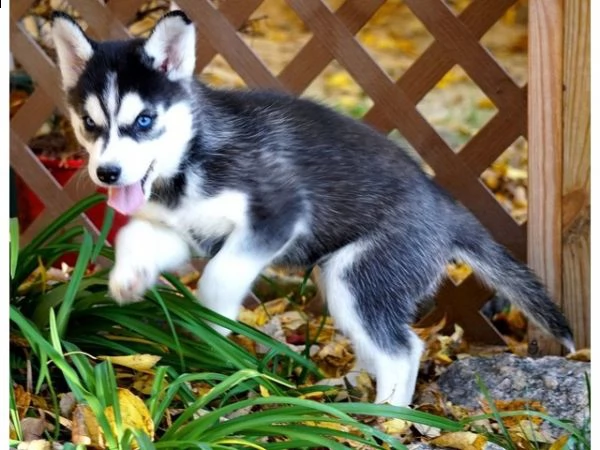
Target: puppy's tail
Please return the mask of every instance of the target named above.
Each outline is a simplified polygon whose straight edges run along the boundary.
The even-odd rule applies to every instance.
[[[531,320],[556,339],[572,353],[575,349],[573,336],[569,325],[565,317],[550,297],[545,287],[533,271],[510,255],[506,249],[494,241],[485,229],[477,222],[469,217],[464,225],[468,227],[469,233],[456,233],[455,240],[455,256],[470,265],[478,276],[522,310]]]

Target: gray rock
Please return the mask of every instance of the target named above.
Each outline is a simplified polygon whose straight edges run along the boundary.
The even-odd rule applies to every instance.
[[[589,416],[588,394],[584,374],[590,374],[590,363],[568,360],[561,357],[523,358],[510,354],[500,354],[490,357],[469,357],[455,362],[440,377],[438,381],[439,388],[451,403],[479,410],[484,398],[477,384],[476,375],[478,375],[489,390],[492,398],[496,400],[506,400],[527,399],[539,401],[546,409],[548,414],[557,418],[572,421],[577,427],[581,427]],[[553,434],[557,431],[552,429]]]

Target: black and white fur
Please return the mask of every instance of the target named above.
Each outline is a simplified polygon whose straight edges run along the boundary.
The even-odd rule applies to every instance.
[[[54,17],[53,34],[74,131],[89,153],[89,174],[98,185],[108,187],[143,182],[145,202],[119,234],[116,243],[116,262],[110,276],[110,293],[120,304],[139,299],[162,272],[174,269],[190,258],[191,250],[212,256],[199,283],[199,302],[232,320],[256,277],[270,264],[319,265],[322,287],[336,325],[353,340],[359,363],[375,375],[377,382],[376,401],[408,406],[414,391],[423,344],[409,326],[420,303],[434,295],[449,260],[460,259],[470,264],[481,278],[517,304],[534,321],[573,351],[573,340],[569,326],[536,276],[494,241],[476,219],[423,173],[417,164],[390,140],[367,126],[310,101],[275,92],[214,90],[195,80],[195,28],[180,10],[164,15],[149,38],[112,42],[93,42],[70,17],[58,12]],[[98,175],[107,166],[118,168],[118,177],[102,182]],[[140,129],[137,124],[144,113],[154,118],[151,129]]]

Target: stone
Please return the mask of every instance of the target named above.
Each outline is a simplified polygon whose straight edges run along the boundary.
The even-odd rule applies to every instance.
[[[476,380],[477,374],[489,391],[493,400],[531,400],[540,402],[546,410],[547,414],[556,418],[572,421],[578,427],[582,427],[589,416],[588,391],[584,374],[590,374],[590,363],[570,360],[562,357],[549,356],[540,358],[523,358],[508,353],[485,357],[468,357],[455,362],[442,374],[437,382],[440,390],[451,403],[475,410],[481,410],[484,398]],[[553,435],[559,431],[549,427]]]

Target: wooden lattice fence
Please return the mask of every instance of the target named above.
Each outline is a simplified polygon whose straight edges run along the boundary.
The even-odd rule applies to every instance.
[[[362,117],[367,123],[386,133],[397,129],[435,172],[435,179],[475,214],[499,242],[507,246],[519,259],[526,260],[526,225],[517,224],[482,183],[479,176],[510,145],[520,137],[528,138],[528,88],[517,85],[479,40],[518,0],[474,0],[457,16],[442,0],[405,0],[406,4],[434,38],[433,42],[398,80],[391,79],[355,38],[356,34],[386,1],[384,0],[347,0],[333,13],[324,0],[285,0],[314,35],[278,75],[274,75],[239,35],[238,30],[261,4],[263,0],[177,0],[177,4],[198,26],[197,71],[201,72],[217,53],[222,55],[249,87],[269,87],[301,94],[332,60],[337,60],[373,101],[375,105]],[[91,184],[82,182],[82,177],[75,177],[62,188],[28,148],[28,142],[57,107],[63,113],[64,107],[58,72],[53,62],[25,30],[20,20],[35,2],[31,0],[12,0],[10,4],[11,51],[15,59],[34,80],[35,90],[10,122],[10,165],[44,203],[45,211],[24,233],[25,241],[35,234],[43,224],[95,189]],[[451,68],[458,64],[495,105],[497,112],[458,152],[454,151],[415,107]],[[500,337],[478,310],[490,298],[491,292],[481,287],[472,276],[457,286],[450,282],[443,286],[435,309],[422,323],[430,323],[446,314],[449,324],[459,322],[471,339],[497,342]],[[87,31],[95,38],[123,38],[130,35],[125,25],[134,18],[144,0],[109,0],[106,4],[96,0],[67,0],[89,26]]]

